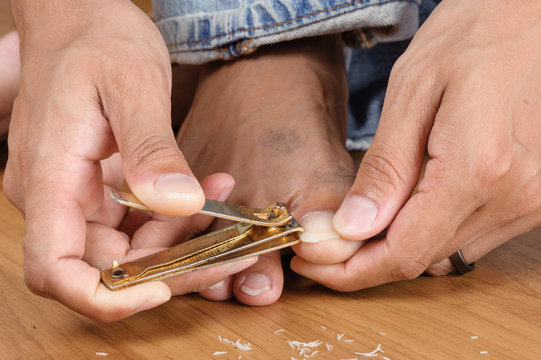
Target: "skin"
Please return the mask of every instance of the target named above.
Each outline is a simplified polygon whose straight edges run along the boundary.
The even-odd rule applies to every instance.
[[[9,124],[13,101],[17,94],[19,86],[20,78],[19,40],[18,35],[16,31],[13,31],[8,34],[0,38],[0,108],[0,139],[4,138],[8,131]]]
[[[504,242],[541,224],[541,180],[539,161],[541,154],[539,125],[541,82],[541,32],[538,25],[541,20],[541,7],[537,2],[519,1],[480,1],[446,0],[437,8],[418,32],[407,50],[393,68],[380,124],[374,141],[362,162],[354,184],[334,219],[334,226],[343,238],[360,242],[390,226],[386,238],[368,243],[344,262],[333,264],[321,264],[307,256],[295,258],[291,265],[294,270],[331,288],[343,291],[352,291],[389,282],[415,278],[425,271],[434,275],[446,274],[454,269],[448,257],[460,248],[467,262],[473,262]],[[417,193],[410,197],[419,175],[426,148],[430,159]]]

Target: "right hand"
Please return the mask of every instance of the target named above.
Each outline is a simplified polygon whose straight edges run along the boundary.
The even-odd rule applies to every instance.
[[[9,157],[5,172],[3,189],[7,197],[25,215],[24,254],[25,282],[33,292],[57,300],[72,309],[89,317],[103,321],[116,320],[168,300],[171,294],[199,290],[189,288],[171,289],[162,282],[153,282],[112,293],[100,284],[99,270],[83,260],[94,223],[113,228],[119,211],[112,211],[107,186],[118,187],[125,180],[136,195],[154,210],[166,215],[185,216],[196,213],[204,203],[204,193],[178,149],[170,123],[170,106],[171,70],[167,49],[157,29],[148,17],[128,0],[97,2],[92,0],[75,2],[59,0],[39,3],[21,0],[12,2],[14,16],[21,39],[22,74],[19,94],[13,108],[9,137]],[[121,165],[101,169],[105,159],[120,152]]]

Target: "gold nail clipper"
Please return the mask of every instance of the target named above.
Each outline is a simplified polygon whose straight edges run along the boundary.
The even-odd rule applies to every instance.
[[[207,199],[199,213],[221,218],[237,221],[234,225],[192,239],[170,248],[130,262],[119,264],[115,259],[111,268],[101,272],[101,280],[110,290],[118,290],[151,280],[162,279],[197,270],[244,259],[294,245],[300,242],[299,233],[304,230],[289,213],[285,204],[281,203],[275,203],[265,208],[251,208],[239,205],[221,202]],[[113,200],[123,205],[142,210],[150,210],[132,194],[122,192],[112,191],[111,196]]]

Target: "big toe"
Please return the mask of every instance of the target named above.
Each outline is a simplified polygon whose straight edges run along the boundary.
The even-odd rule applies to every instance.
[[[346,240],[341,238],[334,228],[333,221],[334,213],[339,207],[351,185],[352,177],[338,176],[332,181],[321,184],[313,189],[309,189],[298,195],[303,200],[298,200],[299,207],[293,210],[295,216],[305,231],[300,236],[302,242],[293,248],[298,255],[307,261],[317,264],[334,264],[343,262],[352,256],[362,246],[363,242]]]

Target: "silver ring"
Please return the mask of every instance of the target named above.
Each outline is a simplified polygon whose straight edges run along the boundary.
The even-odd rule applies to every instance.
[[[458,274],[462,275],[472,271],[475,267],[475,263],[471,263],[471,264],[466,262],[460,250],[459,249],[456,253],[452,254],[449,258],[458,273]]]

